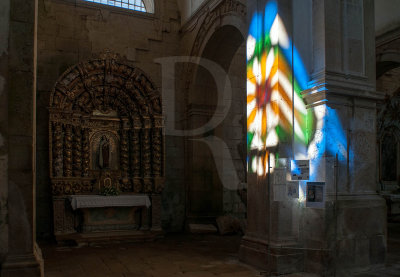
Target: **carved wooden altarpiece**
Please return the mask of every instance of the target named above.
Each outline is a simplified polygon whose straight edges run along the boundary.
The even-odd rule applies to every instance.
[[[50,99],[49,118],[50,175],[54,208],[54,230],[57,235],[76,231],[73,215],[69,210],[66,199],[71,195],[80,194],[98,194],[104,187],[113,186],[123,194],[147,194],[152,200],[152,228],[160,228],[160,216],[154,212],[160,210],[160,196],[164,183],[164,144],[162,110],[160,93],[144,72],[133,66],[116,54],[105,52],[97,58],[70,67],[57,81]]]

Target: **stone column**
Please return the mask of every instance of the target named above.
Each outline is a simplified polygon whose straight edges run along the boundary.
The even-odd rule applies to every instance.
[[[271,202],[274,197],[272,186],[275,174],[259,176],[253,173],[248,173],[248,228],[240,249],[240,260],[260,266],[271,272],[287,273],[299,270],[296,264],[302,265],[301,271],[316,273],[321,276],[349,276],[354,269],[384,263],[386,248],[386,203],[376,192],[376,134],[376,102],[379,98],[375,91],[375,57],[374,0],[331,0],[305,1],[277,0],[277,9],[288,36],[281,41],[284,46],[288,39],[294,44],[304,65],[308,81],[302,95],[307,112],[313,120],[306,127],[310,138],[301,150],[294,136],[285,141],[280,141],[274,150],[281,158],[310,160],[310,181],[324,182],[323,203],[318,208],[307,206],[305,199],[298,201],[301,216],[297,218],[285,212],[281,205]],[[260,0],[248,3],[248,13],[251,17],[257,9],[263,16],[265,6],[274,1]],[[298,230],[296,245],[282,239],[289,229],[283,231],[279,228],[285,225]],[[298,70],[299,60],[292,54],[294,65],[291,72]],[[281,149],[285,147],[294,153],[284,156]],[[308,181],[301,181],[301,186],[306,194]],[[288,226],[288,216],[292,217]],[[286,59],[291,60],[290,55]]]
[[[325,209],[305,209],[303,227],[305,254],[305,270],[325,275],[333,274],[347,275],[355,268],[384,263],[386,250],[386,206],[384,201],[376,192],[376,102],[380,97],[375,91],[375,45],[374,0],[342,1],[313,1],[312,11],[313,25],[313,69],[309,90],[302,92],[310,110],[316,114],[316,121],[313,132],[323,136],[310,142],[309,153],[313,181],[325,181]]]
[[[3,15],[0,19],[0,24],[2,28],[0,28],[0,37],[2,38],[0,41],[0,259],[3,259],[7,252],[8,248],[8,226],[7,221],[8,213],[7,209],[8,193],[8,118],[8,91],[6,86],[8,77],[8,47],[9,25],[9,7],[10,5],[9,0],[0,1],[0,9],[3,13]]]
[[[41,257],[40,250],[36,244],[35,211],[35,186],[36,140],[35,120],[36,112],[35,108],[36,82],[36,44],[37,0],[28,0],[22,1],[10,0],[9,26],[8,65],[8,74],[6,87],[8,102],[8,132],[6,140],[8,144],[8,251],[4,261],[1,266],[1,277],[40,276],[43,272],[43,263]]]
[[[257,145],[252,144],[248,145],[247,204],[247,230],[240,247],[239,256],[240,260],[264,269],[269,274],[286,274],[304,271],[304,257],[302,249],[302,242],[298,228],[298,210],[299,204],[297,200],[286,199],[286,193],[287,173],[289,173],[288,163],[295,155],[296,146],[295,127],[294,120],[298,116],[292,112],[297,112],[298,106],[294,97],[296,87],[305,87],[304,82],[300,83],[295,72],[298,60],[293,58],[295,52],[303,49],[295,38],[296,31],[307,32],[309,16],[307,8],[311,10],[310,1],[303,1],[281,0],[276,1],[266,0],[248,2],[249,29],[248,46],[248,75],[254,74],[255,78],[254,86],[259,90],[261,95],[265,92],[269,100],[265,103],[260,96],[248,88],[248,103],[255,99],[259,107],[254,109],[248,106],[247,116],[255,112],[260,114],[260,120],[252,120],[248,116],[248,139],[252,135],[260,138]],[[256,72],[256,65],[265,56],[269,57],[260,63],[265,66],[260,72]],[[263,71],[267,72],[267,64],[272,61],[273,65],[268,69],[269,73],[262,77]],[[296,23],[296,13],[301,14],[301,21]],[[249,124],[257,124],[256,130],[252,131]],[[251,43],[253,39],[256,45],[251,53]],[[253,77],[248,77],[248,84],[252,83]],[[305,123],[297,129],[304,129]],[[293,86],[292,79],[298,83]],[[276,134],[275,140],[270,134]],[[283,187],[283,196],[279,193]],[[262,114],[266,117],[261,121]],[[276,81],[276,85],[269,85]],[[303,148],[306,143],[302,141]],[[307,37],[302,37],[303,42]]]

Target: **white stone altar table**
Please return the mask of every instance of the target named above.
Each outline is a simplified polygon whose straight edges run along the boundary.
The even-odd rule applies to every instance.
[[[94,208],[117,207],[133,207],[146,206],[148,209],[151,205],[151,201],[147,195],[125,195],[111,196],[89,195],[70,195],[69,198],[73,210],[80,209]]]
[[[56,207],[64,212],[63,217],[59,219],[68,227],[64,227],[63,232],[55,232],[57,241],[68,241],[72,240],[79,244],[102,243],[112,241],[136,241],[151,240],[162,237],[161,220],[161,195],[133,194],[135,195],[102,196],[100,195],[72,195],[55,198]]]
[[[150,211],[151,201],[148,195],[141,194],[143,195],[124,195],[112,196],[90,195],[74,195],[68,196],[73,211],[79,210],[81,212],[75,215],[81,215],[82,217],[77,228],[85,233],[95,231],[97,232],[102,231],[137,230],[140,226],[140,230],[148,230],[150,221]]]

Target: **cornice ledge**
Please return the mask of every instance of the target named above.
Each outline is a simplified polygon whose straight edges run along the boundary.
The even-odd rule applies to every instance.
[[[330,96],[336,96],[349,98],[355,98],[373,101],[375,102],[384,100],[384,95],[376,91],[372,85],[359,82],[355,82],[351,80],[346,81],[342,79],[333,78],[325,77],[315,80],[311,81],[309,84],[309,88],[303,91],[302,95],[308,105],[315,105],[327,101]]]

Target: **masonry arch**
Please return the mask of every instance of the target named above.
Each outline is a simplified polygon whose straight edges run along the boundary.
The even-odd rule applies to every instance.
[[[205,124],[214,116],[221,116],[221,123],[212,130],[202,135],[199,139],[210,138],[217,138],[226,145],[214,149],[202,141],[188,139],[186,143],[187,163],[186,177],[188,181],[186,190],[187,194],[187,219],[192,220],[212,220],[216,217],[225,213],[241,213],[234,207],[242,207],[242,212],[245,212],[245,205],[237,191],[224,187],[223,180],[236,180],[237,184],[229,184],[238,187],[245,181],[245,170],[243,163],[245,149],[243,144],[237,143],[245,141],[245,132],[243,116],[245,116],[245,35],[245,29],[244,18],[238,14],[229,13],[214,20],[206,18],[193,45],[192,56],[196,56],[213,61],[224,69],[228,74],[232,87],[231,95],[223,95],[233,101],[224,104],[230,105],[228,114],[221,113],[224,107],[218,106],[218,93],[216,81],[209,71],[201,66],[193,67],[191,83],[187,92],[187,102],[188,112],[187,129],[201,128]],[[230,178],[237,175],[239,178]]]
[[[378,79],[387,72],[395,68],[400,67],[400,53],[397,51],[390,50],[392,51],[386,51],[377,55],[376,66],[376,75],[377,79]]]

